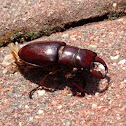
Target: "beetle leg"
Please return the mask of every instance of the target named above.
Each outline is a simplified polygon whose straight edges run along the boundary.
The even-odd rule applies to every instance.
[[[40,82],[38,87],[37,87],[31,91],[30,90],[29,96],[31,100],[32,98],[32,96],[34,92],[38,90],[40,86],[42,86],[49,76],[52,75],[56,74],[59,70],[58,68],[57,70],[55,70],[51,72],[43,78],[41,82]]]
[[[30,90],[29,96],[31,100],[32,98],[32,96],[34,92],[38,90],[40,86],[42,86],[47,79],[47,78],[49,75],[49,74],[45,76],[39,84],[39,86],[35,88],[31,91]]]
[[[84,89],[79,86],[79,85],[72,81],[71,82],[76,88],[80,90],[83,95],[84,93]]]
[[[69,79],[73,76],[72,72],[69,72],[65,77],[70,80],[70,81],[76,88],[80,90],[82,94],[86,94],[84,92],[84,89],[82,88],[77,84],[73,81],[72,81]]]

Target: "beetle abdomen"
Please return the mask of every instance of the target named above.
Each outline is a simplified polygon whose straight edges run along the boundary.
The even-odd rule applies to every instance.
[[[37,42],[31,43],[25,46],[20,49],[18,55],[19,53],[19,56],[23,61],[29,63],[27,64],[31,64],[35,66],[42,66],[42,67],[54,65],[58,63],[58,51],[61,46],[65,46],[66,44],[63,42],[57,42],[53,41],[49,42],[43,41],[45,42]]]

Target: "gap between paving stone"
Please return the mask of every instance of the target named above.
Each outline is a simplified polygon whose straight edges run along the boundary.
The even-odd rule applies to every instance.
[[[61,26],[56,26],[52,28],[48,29],[41,29],[40,31],[36,32],[32,32],[27,29],[23,28],[21,29],[17,29],[10,32],[9,32],[3,36],[1,37],[0,42],[0,47],[4,45],[7,45],[8,43],[15,42],[13,43],[18,42],[31,41],[35,39],[39,38],[43,36],[48,36],[52,34],[52,33],[61,32],[68,30],[68,29],[80,26],[84,26],[83,25],[95,22],[103,21],[106,20],[119,18],[126,15],[126,13],[124,12],[115,13],[113,12],[109,12],[111,13],[107,13],[101,16],[99,16],[92,18],[86,19],[82,19],[78,21],[75,21],[64,24]]]

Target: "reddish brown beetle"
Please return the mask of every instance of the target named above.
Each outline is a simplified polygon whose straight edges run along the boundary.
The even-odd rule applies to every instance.
[[[21,60],[26,63],[34,66],[46,68],[48,67],[53,68],[52,71],[53,72],[48,73],[50,74],[45,76],[39,85],[41,87],[49,75],[50,75],[52,75],[56,73],[60,67],[60,66],[64,66],[73,68],[77,68],[79,70],[85,70],[89,72],[94,76],[98,78],[103,79],[105,78],[107,73],[108,73],[108,69],[106,63],[100,58],[96,56],[98,55],[94,52],[86,49],[80,49],[80,48],[68,45],[67,46],[65,42],[53,41],[41,41],[39,42],[35,42],[28,44],[23,47],[18,51],[18,55]],[[98,62],[102,64],[105,68],[105,75],[103,75],[94,70],[94,62]],[[84,92],[85,91],[76,84],[77,83],[72,82],[83,94]],[[38,87],[37,88],[31,91],[30,94],[30,98],[31,98],[33,93]],[[12,51],[14,56],[17,62],[19,62],[16,57],[13,50]],[[68,78],[70,77],[68,76],[67,76]]]

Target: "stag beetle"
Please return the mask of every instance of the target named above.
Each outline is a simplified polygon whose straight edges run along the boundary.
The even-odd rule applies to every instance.
[[[98,55],[94,52],[87,49],[80,49],[80,48],[68,45],[67,46],[65,42],[55,41],[39,41],[37,42],[33,42],[26,45],[21,48],[17,51],[18,54],[15,53],[14,48],[10,50],[12,50],[13,57],[15,58],[17,63],[22,62],[29,64],[33,66],[41,67],[45,68],[50,67],[50,68],[54,68],[54,66],[66,66],[72,68],[77,68],[77,70],[85,70],[92,74],[94,76],[98,78],[103,79],[105,78],[107,73],[108,73],[108,69],[106,63],[100,58],[96,56]],[[105,75],[103,75],[94,70],[94,62],[98,62],[102,64],[104,66],[105,70]],[[51,75],[55,74],[58,70],[56,69],[54,70],[44,77],[37,88],[32,90],[30,93],[30,98],[32,98],[32,96],[33,92],[37,90],[39,87],[43,85],[49,75]],[[75,82],[72,82],[72,84],[78,88],[83,94],[84,92],[84,90],[78,86]],[[69,76],[68,77],[69,79]]]

